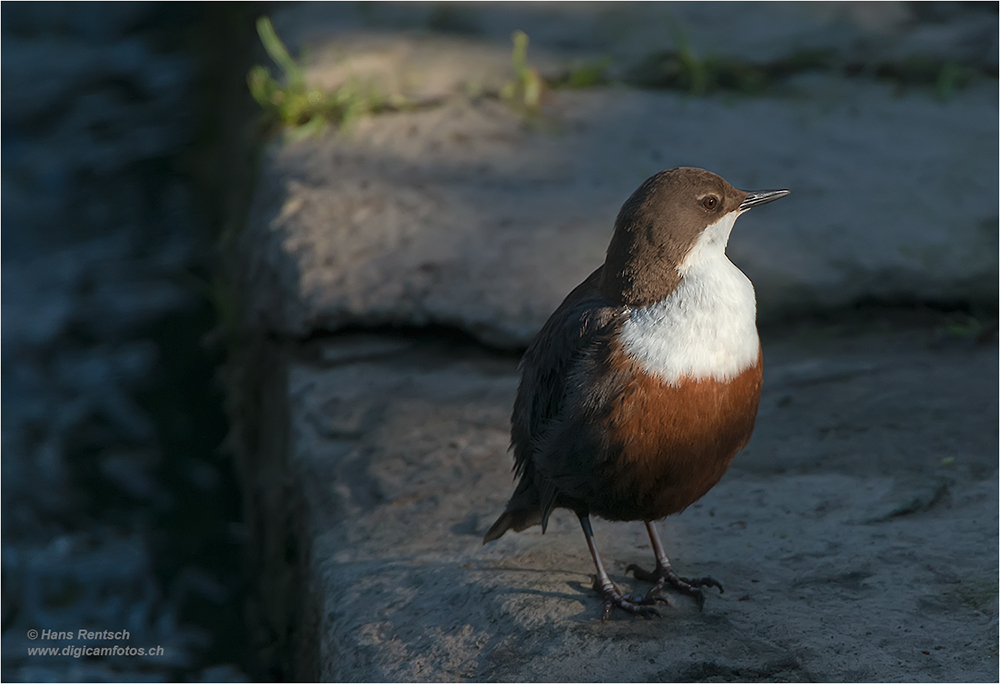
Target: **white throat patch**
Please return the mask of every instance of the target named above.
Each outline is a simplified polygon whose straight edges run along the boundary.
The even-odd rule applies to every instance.
[[[725,250],[732,227],[741,212],[733,211],[705,229],[678,270],[682,277],[677,289],[662,301],[632,310],[620,333],[625,352],[647,372],[676,387],[685,378],[697,380],[710,378],[720,381],[729,381],[758,362],[759,340],[755,323],[756,311],[755,293],[751,281],[726,257]]]

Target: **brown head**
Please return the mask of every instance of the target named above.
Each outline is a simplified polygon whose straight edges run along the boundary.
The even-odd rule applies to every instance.
[[[608,249],[600,284],[601,292],[613,302],[633,306],[644,306],[665,299],[677,286],[683,277],[679,268],[705,229],[732,214],[731,219],[753,206],[766,203],[787,195],[787,190],[748,192],[737,189],[716,174],[699,168],[679,167],[658,173],[646,180],[623,205],[616,220],[614,233]]]

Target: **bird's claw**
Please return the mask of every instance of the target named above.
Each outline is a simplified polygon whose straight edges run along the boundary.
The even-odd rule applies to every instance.
[[[644,596],[632,595],[623,595],[613,584],[609,587],[601,585],[595,576],[593,588],[601,594],[604,599],[601,622],[606,622],[614,608],[618,607],[634,615],[649,618],[662,618],[661,614],[655,607],[658,602],[669,605],[666,597],[652,596],[648,593]]]
[[[654,586],[647,592],[645,598],[649,599],[657,594],[668,584],[677,590],[696,599],[699,610],[703,609],[705,597],[700,587],[715,587],[719,589],[720,593],[724,593],[724,589],[720,582],[711,577],[694,578],[690,579],[678,576],[669,566],[664,566],[658,562],[654,571],[649,572],[634,564],[630,564],[625,570],[626,574],[631,571],[636,578],[643,581],[655,582]]]

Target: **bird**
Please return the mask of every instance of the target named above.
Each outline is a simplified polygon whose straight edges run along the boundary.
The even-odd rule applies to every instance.
[[[669,562],[653,522],[684,510],[715,486],[752,435],[760,398],[763,357],[756,324],[756,294],[751,282],[729,259],[725,250],[736,219],[749,209],[789,195],[789,189],[742,192],[711,171],[679,166],[653,174],[621,206],[603,264],[568,294],[530,343],[519,364],[520,380],[511,417],[511,440],[517,484],[503,512],[485,535],[483,545],[540,523],[543,535],[554,508],[570,509],[578,516],[596,571],[593,587],[603,599],[602,621],[616,608],[642,617],[662,617],[656,606],[668,602],[660,593],[668,585],[704,605],[703,587],[725,590],[713,577],[690,579],[678,576]],[[591,515],[614,521],[643,521],[656,558],[653,571],[627,566],[637,579],[655,584],[645,595],[625,595],[609,578],[597,549],[590,520]]]

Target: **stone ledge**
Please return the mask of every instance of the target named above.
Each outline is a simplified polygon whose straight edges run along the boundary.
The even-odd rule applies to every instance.
[[[292,338],[355,324],[444,325],[463,329],[493,346],[524,346],[565,294],[601,263],[618,207],[642,180],[664,167],[695,164],[715,171],[740,188],[790,187],[790,198],[742,218],[731,239],[730,256],[755,282],[762,320],[865,301],[997,304],[996,84],[975,86],[943,105],[918,92],[900,96],[887,86],[825,78],[802,84],[809,97],[729,100],[610,88],[555,93],[548,110],[557,132],[530,130],[500,102],[457,99],[432,110],[380,116],[324,139],[273,145],[266,156],[250,223],[243,237],[247,321],[252,328]]]
[[[721,14],[706,4],[618,4],[438,5],[407,3],[367,9],[345,4],[288,6],[275,14],[274,24],[295,53],[303,51],[307,80],[329,88],[352,76],[371,83],[386,94],[439,103],[428,109],[377,116],[319,140],[274,143],[263,158],[259,186],[241,245],[246,324],[256,332],[294,338],[353,325],[441,325],[463,329],[492,346],[523,347],[568,291],[601,263],[618,208],[638,184],[657,170],[683,164],[708,168],[743,188],[790,187],[792,197],[740,220],[729,253],[756,285],[763,320],[866,301],[997,305],[998,216],[995,202],[998,94],[996,79],[981,78],[940,103],[927,88],[904,91],[884,83],[817,72],[794,77],[767,97],[696,96],[616,87],[549,92],[542,124],[526,121],[496,100],[470,98],[468,92],[496,89],[511,76],[509,32],[520,27],[532,35],[530,62],[551,75],[578,59],[611,55],[619,71],[664,48],[677,50],[683,35],[700,58],[716,55],[756,63],[792,58],[804,49],[831,51],[837,64],[879,64],[911,58],[965,65],[981,74],[995,70],[996,15],[956,7],[916,8],[904,3],[854,4],[733,3]]]
[[[872,300],[997,305],[997,83],[985,77],[941,103],[927,90],[900,91],[882,82],[814,74],[797,76],[769,97],[696,96],[614,87],[549,93],[543,123],[526,121],[498,101],[468,94],[503,82],[512,27],[530,32],[530,60],[548,73],[579,57],[635,58],[665,46],[645,39],[661,31],[638,4],[617,24],[595,4],[575,15],[567,2],[550,11],[541,5],[466,8],[433,21],[490,27],[460,35],[399,29],[392,13],[434,14],[432,5],[390,6],[380,19],[334,15],[352,6],[307,5],[276,13],[274,24],[291,46],[312,45],[307,74],[328,86],[351,74],[436,105],[375,117],[321,139],[275,142],[264,155],[257,193],[240,249],[243,321],[255,356],[237,364],[245,376],[242,458],[260,594],[261,645],[293,678],[356,681],[439,680],[996,679],[996,348],[953,341],[932,350],[922,328],[887,334],[765,336],[765,392],[756,436],[722,483],[697,505],[663,524],[668,551],[682,573],[718,575],[729,590],[710,596],[704,614],[676,595],[663,622],[618,618],[601,626],[586,547],[572,517],[559,513],[545,538],[535,529],[482,548],[479,541],[512,490],[507,427],[516,384],[515,359],[460,344],[385,335],[325,334],[348,327],[437,325],[463,330],[493,347],[523,347],[565,294],[601,262],[619,205],[643,179],[662,168],[683,164],[707,167],[745,189],[788,186],[792,197],[740,219],[729,253],[754,281],[765,321]],[[985,33],[966,20],[916,22],[908,5],[808,5],[734,5],[727,55],[767,60],[821,40],[843,59],[898,59],[913,51],[996,69],[956,50],[980,50],[982,41],[954,37]],[[650,560],[640,526],[596,523],[598,542],[616,582],[641,589],[622,569]],[[672,6],[690,27],[709,5]],[[692,45],[704,53],[707,32],[692,31]]]
[[[337,336],[284,356],[283,380],[269,387],[273,409],[261,415],[261,492],[281,482],[301,500],[296,508],[272,500],[299,531],[299,603],[285,606],[286,630],[313,643],[317,651],[296,664],[318,668],[294,674],[329,681],[533,680],[701,680],[727,673],[740,679],[819,680],[918,678],[991,682],[996,676],[996,435],[982,422],[996,413],[996,347],[954,342],[933,350],[919,331],[818,339],[789,334],[765,342],[765,387],[757,434],[720,485],[683,514],[661,524],[669,554],[683,573],[718,576],[728,591],[709,596],[703,614],[689,600],[673,595],[662,622],[619,617],[602,626],[599,602],[589,587],[592,567],[575,519],[561,511],[544,537],[535,529],[482,548],[479,540],[512,489],[506,425],[516,385],[515,360],[452,344],[365,336]],[[616,582],[640,591],[643,584],[623,575],[625,564],[650,560],[641,525],[597,522],[596,537]],[[280,527],[282,516],[261,505],[257,527]]]

